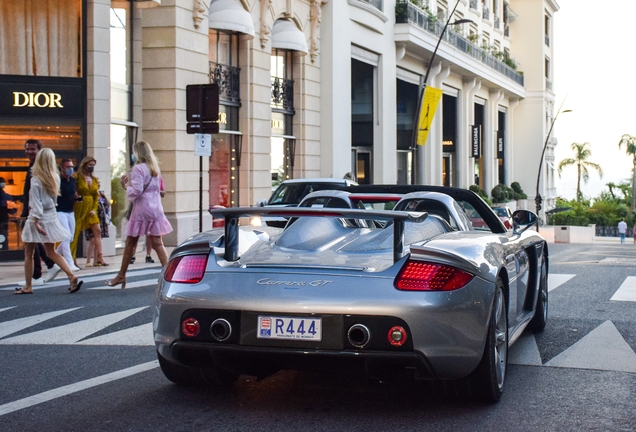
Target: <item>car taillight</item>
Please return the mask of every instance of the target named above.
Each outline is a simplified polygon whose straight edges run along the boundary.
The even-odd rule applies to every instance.
[[[193,337],[198,335],[200,331],[200,325],[198,321],[194,318],[186,318],[182,323],[182,331],[184,335],[189,337]]]
[[[463,287],[471,281],[474,275],[453,267],[439,264],[415,261],[407,261],[395,280],[395,287],[400,290],[415,291],[449,291],[458,289]]]
[[[405,344],[407,340],[407,335],[406,331],[403,327],[399,326],[393,326],[389,331],[387,336],[390,344],[394,346],[401,346]]]
[[[205,255],[189,255],[178,257],[170,261],[167,266],[164,277],[165,280],[169,282],[186,283],[196,283],[200,282],[204,275],[207,264],[208,256],[207,254]]]

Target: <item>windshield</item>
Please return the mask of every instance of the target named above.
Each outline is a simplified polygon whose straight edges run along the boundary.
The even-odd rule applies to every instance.
[[[289,184],[281,184],[272,195],[266,205],[298,205],[305,196],[312,192],[323,190],[343,189],[346,185],[338,183],[291,183]]]
[[[509,216],[507,210],[504,208],[493,208],[493,209],[498,216],[503,217],[507,217]]]

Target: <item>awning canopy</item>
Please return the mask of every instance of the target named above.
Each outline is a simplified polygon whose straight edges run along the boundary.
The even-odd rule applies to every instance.
[[[281,49],[297,51],[307,55],[308,51],[308,48],[305,36],[291,20],[279,19],[274,24],[272,30],[272,35],[271,39],[272,45],[272,49]]]
[[[213,0],[209,8],[209,28],[217,30],[233,31],[249,35],[253,39],[255,35],[254,23],[251,14],[244,9],[236,0]]]
[[[139,9],[144,9],[156,7],[161,5],[161,0],[135,0],[135,4],[138,10]]]

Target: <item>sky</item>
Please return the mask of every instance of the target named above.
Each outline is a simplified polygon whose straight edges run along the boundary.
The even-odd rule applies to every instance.
[[[636,136],[636,52],[633,48],[635,23],[630,18],[636,16],[636,0],[603,0],[602,5],[596,0],[556,0],[561,9],[554,16],[553,37],[554,41],[553,80],[556,95],[555,110],[563,103],[563,110],[573,110],[559,115],[554,127],[553,134],[559,142],[555,150],[555,169],[561,160],[575,156],[570,146],[574,142],[591,144],[591,161],[600,165],[604,173],[602,180],[595,170],[591,170],[588,184],[582,182],[581,189],[584,196],[590,198],[598,196],[608,182],[619,183],[632,177],[632,159],[625,152],[625,146],[619,151],[618,144],[623,133]],[[556,175],[557,195],[568,199],[575,198],[577,176],[576,167],[572,166],[564,169],[560,178]]]

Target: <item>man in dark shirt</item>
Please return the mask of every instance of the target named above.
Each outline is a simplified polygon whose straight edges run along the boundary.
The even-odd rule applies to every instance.
[[[69,238],[61,242],[56,250],[66,261],[72,271],[80,270],[74,263],[70,249],[70,245],[75,229],[75,225],[74,204],[78,196],[76,178],[72,175],[74,174],[73,161],[69,159],[62,159],[60,169],[60,190],[61,194],[57,198],[57,205],[56,209],[59,220],[62,226],[68,230],[70,234]],[[46,282],[53,280],[62,269],[56,263],[43,280]]]
[[[14,208],[8,209],[8,201],[15,201],[20,199],[20,197],[11,195],[5,192],[6,183],[4,178],[0,177],[0,250],[6,250],[8,243],[8,228],[9,214],[14,215],[18,210]]]
[[[29,194],[31,186],[31,170],[38,152],[42,147],[40,140],[30,139],[25,142],[25,153],[29,160],[29,169],[25,180],[23,192],[23,207],[21,216],[25,221],[29,214]],[[41,259],[43,259],[49,269],[53,267],[55,263],[47,257],[42,245],[38,244],[34,251],[34,267],[32,283],[33,286],[39,286],[43,285]]]

